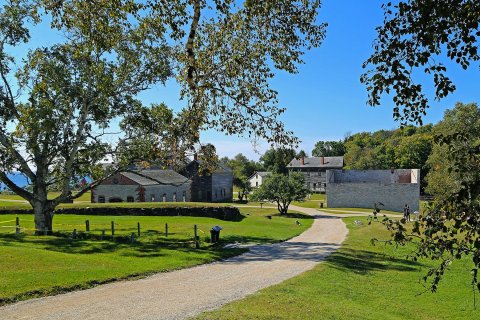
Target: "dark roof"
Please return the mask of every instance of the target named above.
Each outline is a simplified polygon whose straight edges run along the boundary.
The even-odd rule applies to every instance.
[[[138,171],[138,174],[159,182],[163,184],[182,184],[188,181],[188,179],[184,176],[172,170],[162,170],[146,169],[144,170]]]
[[[250,179],[256,175],[258,174],[259,176],[264,177],[272,173],[270,172],[256,172],[252,174],[248,179]]]
[[[134,171],[123,172],[119,173],[139,184],[144,186],[161,184],[178,185],[188,182],[187,178],[172,170],[160,170],[147,169],[139,171],[132,172]]]
[[[215,169],[214,173],[230,173],[233,171],[223,163],[222,162],[218,162],[217,164],[217,168]],[[186,165],[186,167],[196,164],[200,165],[204,162],[201,160],[192,160],[191,162]]]
[[[143,186],[152,185],[156,185],[159,183],[155,181],[146,177],[136,174],[138,173],[130,172],[120,172],[120,174],[124,176],[138,184]]]
[[[305,157],[303,166],[301,163],[301,159],[294,159],[289,163],[288,168],[343,168],[343,157],[342,156],[338,157],[324,157],[324,164],[322,164],[321,157]]]

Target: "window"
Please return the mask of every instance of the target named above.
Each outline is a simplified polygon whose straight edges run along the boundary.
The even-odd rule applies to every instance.
[[[98,196],[98,203],[105,203],[105,196]]]
[[[155,196],[153,193],[151,196],[151,202],[155,202]]]
[[[132,196],[127,196],[127,202],[134,202],[134,197]]]
[[[310,182],[307,182],[307,189],[310,189]]]
[[[175,191],[173,194],[173,202],[177,202],[177,196]]]
[[[313,190],[316,190],[317,188],[317,184],[315,183],[313,183]]]
[[[256,179],[258,179],[258,173],[256,176]]]
[[[256,187],[258,187],[258,180],[256,183]]]
[[[166,194],[164,193],[162,197],[162,201],[164,202],[168,201],[166,199]]]
[[[186,202],[186,191],[183,191],[183,202]]]

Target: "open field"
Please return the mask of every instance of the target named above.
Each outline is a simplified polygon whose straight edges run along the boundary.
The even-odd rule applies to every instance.
[[[192,266],[217,260],[243,252],[243,249],[222,249],[223,245],[211,245],[207,242],[210,228],[216,225],[222,226],[221,239],[223,244],[227,242],[254,243],[267,243],[285,240],[297,235],[309,227],[313,220],[307,216],[282,217],[274,216],[270,220],[264,216],[275,214],[274,209],[240,208],[244,218],[238,222],[223,221],[211,218],[187,217],[95,216],[56,215],[54,219],[54,229],[59,237],[53,236],[37,237],[24,234],[18,236],[14,234],[15,215],[0,215],[0,278],[0,304],[7,302],[81,288],[85,288],[100,283]],[[27,230],[33,228],[33,215],[19,215],[21,226]],[[201,242],[201,249],[193,249],[193,227],[195,223],[198,227],[198,232]],[[137,232],[137,221],[141,226],[141,235],[132,245],[129,240],[130,235]],[[91,234],[85,240],[85,219],[90,221]],[[116,241],[111,241],[110,224],[114,220]],[[80,239],[74,240],[69,238],[74,228],[78,229]],[[102,229],[106,229],[106,241],[99,240]],[[169,227],[169,235],[165,236],[165,222]],[[296,225],[295,220],[301,221],[301,226]]]
[[[383,245],[371,246],[370,239],[374,237],[388,239],[388,233],[379,222],[368,226],[365,218],[344,218],[350,230],[349,236],[340,249],[327,258],[326,262],[303,274],[243,299],[225,306],[220,310],[204,314],[198,319],[356,319],[480,319],[480,310],[474,310],[470,273],[471,265],[468,260],[455,261],[441,284],[437,293],[430,293],[421,281],[432,261],[423,260],[417,263],[404,258],[411,252],[411,248],[402,247],[398,248]],[[355,226],[352,221],[361,219],[365,223],[361,226]]]

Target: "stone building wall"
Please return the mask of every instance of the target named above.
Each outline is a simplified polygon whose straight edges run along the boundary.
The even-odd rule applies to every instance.
[[[383,210],[402,211],[405,204],[409,205],[412,211],[419,210],[419,202],[420,186],[419,182],[420,170],[416,169],[403,169],[401,170],[328,170],[327,175],[328,186],[327,191],[327,201],[328,207],[344,207],[373,208],[375,202],[380,202],[384,204]]]

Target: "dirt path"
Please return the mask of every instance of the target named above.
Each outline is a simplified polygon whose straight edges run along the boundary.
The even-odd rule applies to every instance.
[[[312,268],[340,246],[348,232],[347,228],[340,218],[318,214],[318,210],[291,206],[293,210],[317,216],[312,227],[300,235],[286,242],[270,245],[253,246],[250,252],[237,257],[214,263],[167,273],[161,273],[141,280],[120,282],[104,285],[95,288],[55,296],[29,300],[0,308],[0,319],[31,319],[40,320],[69,319],[94,320],[111,319],[117,320],[130,319],[185,319],[207,310],[211,310],[264,288],[281,282]]]

